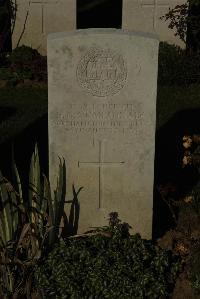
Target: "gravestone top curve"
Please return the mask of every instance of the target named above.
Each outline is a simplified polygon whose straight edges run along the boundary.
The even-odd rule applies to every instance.
[[[130,31],[125,29],[105,28],[89,28],[87,29],[80,29],[76,30],[66,31],[61,32],[53,33],[48,34],[47,39],[51,40],[52,39],[56,39],[63,38],[69,36],[75,36],[80,34],[83,35],[91,35],[92,33],[97,34],[107,34],[120,35],[124,33],[124,34],[132,36],[144,37],[148,38],[157,39],[159,42],[159,37],[156,33],[135,31],[134,30]]]

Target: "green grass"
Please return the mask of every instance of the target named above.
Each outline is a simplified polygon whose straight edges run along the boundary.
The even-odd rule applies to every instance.
[[[0,110],[2,109],[4,111],[11,109],[15,112],[9,113],[7,119],[3,118],[0,119],[0,144],[6,141],[9,139],[14,137],[21,132],[30,125],[46,114],[48,109],[47,91],[47,87],[45,88],[0,88]]]

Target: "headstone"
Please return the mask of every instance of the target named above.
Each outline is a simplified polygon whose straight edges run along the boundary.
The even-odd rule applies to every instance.
[[[15,28],[13,33],[12,40],[12,44],[13,50],[17,45],[20,38],[19,46],[24,45],[29,46],[38,50],[41,54],[46,55],[47,47],[47,34],[55,32],[64,31],[70,31],[76,29],[76,0],[17,0],[17,8]],[[20,39],[21,35],[23,37]]]
[[[96,226],[108,225],[108,213],[117,211],[121,220],[129,223],[132,227],[131,233],[139,232],[144,238],[151,238],[152,230],[153,196],[154,164],[154,143],[156,112],[157,75],[158,53],[158,41],[154,35],[125,32],[121,30],[109,29],[90,29],[86,30],[79,30],[73,33],[61,33],[48,35],[48,79],[49,101],[49,140],[50,180],[53,188],[55,187],[58,164],[58,156],[65,158],[67,167],[67,200],[72,200],[72,183],[76,188],[83,187],[79,195],[80,208],[79,227],[78,232],[82,233]],[[70,205],[66,205],[67,214]]]
[[[184,0],[123,0],[122,28],[128,30],[136,30],[144,32],[153,32],[158,35],[160,40],[168,42],[172,44],[176,44],[182,47],[185,47],[185,44],[181,41],[179,37],[174,35],[176,30],[168,29],[169,21],[159,19],[168,12],[169,8],[173,8],[177,5],[181,5],[187,2]]]

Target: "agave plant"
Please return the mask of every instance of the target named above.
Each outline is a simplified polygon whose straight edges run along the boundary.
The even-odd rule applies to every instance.
[[[41,233],[41,226],[36,221],[36,216],[34,220],[33,215],[37,215],[36,208],[30,200],[27,204],[23,196],[19,174],[16,166],[14,160],[13,161],[12,166],[17,192],[8,180],[4,178],[0,171],[0,294],[6,298],[11,295],[16,297],[19,294],[26,292],[28,295],[28,290],[30,290],[30,268],[32,268],[34,264],[41,256],[41,251],[44,241],[44,237]],[[30,171],[31,174],[29,180],[31,184],[38,175],[34,169],[38,166],[37,145],[31,160]],[[29,199],[33,195],[29,192]],[[37,213],[41,216],[41,213]]]
[[[27,298],[30,298],[30,291],[32,287],[31,279],[35,265],[53,243],[57,241],[59,237],[59,229],[61,220],[64,213],[66,186],[66,172],[65,161],[60,159],[57,186],[53,197],[51,197],[51,191],[49,182],[45,175],[41,176],[38,148],[36,144],[31,160],[29,175],[29,188],[28,199],[24,199],[21,181],[14,159],[12,165],[15,189],[11,184],[0,172],[0,290],[1,298],[8,298],[12,295],[15,298],[21,298],[20,296],[26,294]]]
[[[0,170],[0,224],[0,247],[3,247],[8,241],[13,239],[18,226],[18,212],[17,208],[18,200],[18,195],[8,180],[5,179]]]
[[[65,197],[66,193],[66,168],[64,159],[63,162],[59,157],[59,174],[57,180],[57,184],[56,189],[54,192],[54,196],[52,199],[50,184],[45,176],[44,177],[44,198],[46,198],[47,199],[49,211],[48,224],[49,227],[53,227],[49,233],[49,244],[50,246],[57,241],[59,234],[59,230],[61,222],[61,220],[64,214]]]
[[[8,290],[9,294],[13,292],[13,274],[11,270],[7,265],[9,252],[10,252],[10,245],[9,241],[13,240],[18,227],[18,222],[17,207],[16,209],[17,203],[17,195],[7,180],[3,176],[0,171],[0,201],[1,205],[0,212],[0,275],[1,273],[0,282],[0,293],[3,294],[3,290],[2,287]]]
[[[40,235],[44,235],[44,222],[46,222],[46,227],[48,230],[48,246],[50,246],[58,240],[61,220],[64,215],[64,210],[66,191],[66,167],[64,159],[59,158],[59,167],[56,188],[54,192],[54,196],[52,198],[50,184],[46,176],[41,177],[41,172],[40,168],[38,148],[36,143],[34,154],[32,155],[29,176],[29,201],[28,199],[29,207],[29,221],[32,223],[37,223],[37,227],[40,231]]]

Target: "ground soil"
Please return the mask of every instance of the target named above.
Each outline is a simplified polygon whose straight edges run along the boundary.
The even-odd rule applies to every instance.
[[[31,87],[35,88],[34,87],[40,88],[47,87],[47,82],[34,80],[26,79],[23,80],[14,81],[8,80],[0,80],[0,88],[7,87],[25,88]]]
[[[194,294],[194,292],[191,286],[189,278],[191,252],[196,244],[200,244],[200,223],[199,216],[190,205],[181,208],[179,214],[178,223],[176,229],[166,232],[163,237],[157,240],[157,244],[163,249],[172,250],[173,254],[178,254],[182,257],[183,268],[176,281],[176,282],[171,299],[200,299],[200,294],[198,295]]]

